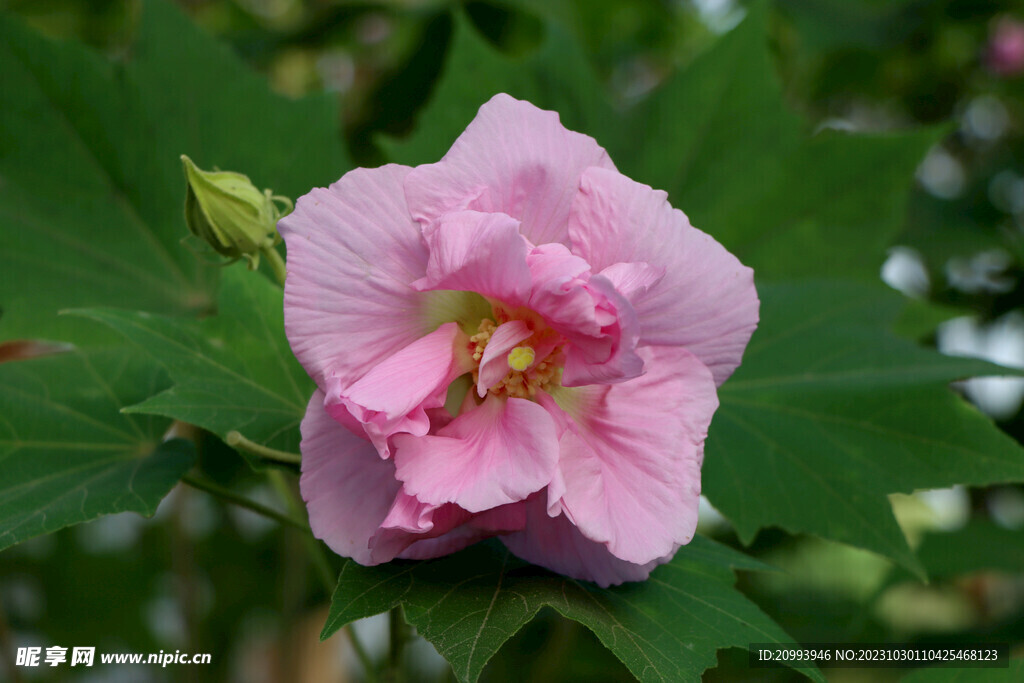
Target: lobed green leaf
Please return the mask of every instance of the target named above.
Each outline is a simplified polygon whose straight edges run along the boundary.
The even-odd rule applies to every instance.
[[[195,455],[191,443],[178,439],[162,440],[171,421],[159,418],[121,414],[122,408],[168,386],[165,374],[139,355],[124,349],[114,351],[63,354],[32,360],[0,364],[0,548],[104,515],[131,510],[148,516],[190,466]]]
[[[326,638],[351,621],[402,605],[407,619],[450,662],[459,681],[473,682],[496,651],[545,606],[588,627],[641,681],[699,681],[702,671],[715,665],[718,648],[747,646],[752,642],[792,643],[791,639],[757,607],[734,588],[733,568],[762,569],[766,566],[705,538],[698,537],[679,551],[673,561],[655,570],[648,581],[601,589],[593,584],[556,575],[520,561],[497,542],[485,542],[449,557],[423,562],[396,562],[376,567],[363,567],[349,560],[342,569],[322,638]],[[817,670],[803,670],[815,680],[822,680]]]
[[[748,347],[742,366],[720,389],[721,406],[714,419],[707,442],[703,473],[704,491],[748,542],[760,528],[771,526],[823,536],[878,552],[921,574],[922,570],[894,518],[886,494],[962,484],[982,485],[1024,479],[1024,449],[946,387],[950,381],[969,376],[1012,372],[981,361],[943,356],[892,335],[886,330],[903,305],[898,295],[867,285],[820,282],[785,285],[760,285],[762,323]]]
[[[283,327],[282,290],[262,276],[239,265],[224,270],[218,302],[219,314],[202,321],[111,309],[84,309],[75,312],[109,325],[150,355],[166,369],[175,385],[128,408],[128,412],[161,415],[202,427],[224,438],[232,431],[240,431],[247,439],[280,450],[298,453],[299,438],[298,429],[314,385],[290,352]]]

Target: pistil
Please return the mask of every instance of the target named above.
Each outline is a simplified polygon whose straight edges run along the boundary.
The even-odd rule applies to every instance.
[[[564,360],[560,343],[555,343],[556,333],[549,329],[536,330],[536,320],[527,320],[535,333],[507,353],[508,373],[488,390],[492,395],[531,399],[537,391],[559,381]],[[477,333],[470,337],[470,351],[476,366],[472,371],[474,385],[479,383],[480,363],[488,344],[498,325],[490,319],[485,319],[480,322]],[[509,322],[507,313],[502,310],[497,315],[502,323]],[[538,348],[543,355],[538,362]]]

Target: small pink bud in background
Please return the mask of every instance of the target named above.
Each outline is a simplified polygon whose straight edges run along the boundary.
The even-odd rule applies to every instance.
[[[1024,72],[1024,23],[1005,15],[996,21],[991,31],[986,53],[986,62],[989,69],[997,75],[1005,77],[1016,76]]]

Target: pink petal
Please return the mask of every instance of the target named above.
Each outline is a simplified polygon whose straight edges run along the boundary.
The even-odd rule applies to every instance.
[[[641,343],[646,345],[684,346],[711,369],[718,384],[722,383],[739,364],[746,345],[757,324],[759,303],[753,281],[753,273],[708,235],[692,227],[684,214],[670,206],[665,193],[635,182],[616,172],[592,167],[585,172],[570,216],[569,227],[573,251],[584,258],[598,271],[623,263],[645,263],[665,271],[664,277],[645,292],[637,291],[630,297],[641,324]]]
[[[571,336],[562,378],[562,386],[573,387],[591,384],[605,384],[622,382],[638,376],[644,371],[644,364],[637,351],[640,334],[640,326],[636,313],[629,302],[602,275],[593,275],[586,288],[597,303],[594,318],[602,324],[600,337]]]
[[[371,555],[369,543],[389,511],[400,487],[394,476],[394,464],[380,458],[370,442],[357,436],[331,418],[323,408],[324,394],[317,390],[312,397],[301,425],[302,470],[299,488],[308,508],[310,525],[315,536],[321,539],[335,552],[364,565],[372,565],[381,562]]]
[[[404,559],[428,559],[452,553],[486,538],[523,529],[526,522],[524,502],[501,506],[472,515],[468,521],[439,536],[417,540],[403,551],[399,556]]]
[[[566,387],[585,384],[622,382],[642,373],[643,365],[635,351],[639,335],[639,325],[631,305],[603,276],[591,276],[588,263],[560,244],[545,244],[534,248],[527,259],[533,280],[529,306],[544,318],[547,323],[569,341],[562,382]]]
[[[531,249],[527,258],[527,262],[534,285],[553,282],[564,283],[572,282],[588,275],[591,269],[587,261],[573,254],[565,245],[558,243],[549,243],[536,246]]]
[[[295,211],[279,221],[279,229],[287,244],[287,277],[284,300],[285,326],[293,352],[321,389],[326,389],[325,374],[332,373],[343,387],[349,385],[376,364],[426,333],[420,312],[425,295],[412,289],[409,284],[424,275],[428,256],[418,224],[410,218],[402,185],[410,168],[390,165],[375,169],[355,169],[326,189],[317,188],[298,200]]]
[[[480,362],[479,378],[477,384],[478,395],[483,398],[489,389],[506,376],[509,371],[508,354],[515,346],[532,335],[533,331],[521,320],[514,320],[499,326],[492,334],[485,349]]]
[[[422,503],[402,490],[392,461],[380,459],[372,445],[332,419],[323,408],[324,394],[317,390],[311,399],[302,426],[302,471],[300,489],[308,508],[311,528],[334,552],[368,566],[389,561],[397,556],[413,559],[423,559],[453,552],[487,537],[522,529],[525,523],[525,512],[520,504],[502,506],[475,514],[451,504],[436,506]]]
[[[498,534],[521,530],[525,524],[525,512],[522,503],[503,506],[479,513],[471,513],[453,504],[438,506],[425,504],[403,490],[398,493],[388,514],[370,541],[371,555],[375,562],[384,562],[399,557],[407,559],[426,559],[454,552],[476,542]]]
[[[440,162],[417,167],[406,180],[406,194],[413,217],[427,226],[446,213],[465,209],[506,214],[522,222],[521,232],[534,244],[568,241],[567,222],[572,201],[584,169],[593,166],[615,168],[605,152],[591,137],[566,130],[561,124],[557,113],[541,110],[529,103],[499,93],[481,107],[478,114]]]
[[[387,516],[381,523],[379,529],[370,540],[373,558],[379,562],[390,561],[419,540],[441,536],[462,525],[472,517],[471,513],[451,504],[440,506],[426,504],[402,490],[397,495]]]
[[[643,564],[636,564],[617,558],[602,544],[589,540],[563,515],[551,517],[547,513],[544,495],[533,496],[525,503],[526,513],[526,525],[525,530],[503,536],[501,540],[513,553],[522,559],[573,578],[592,581],[603,587],[630,581],[644,580],[655,567],[671,559],[673,552],[662,558]]]
[[[640,297],[648,291],[664,277],[667,270],[663,267],[656,267],[646,263],[624,263],[620,262],[607,267],[599,273],[609,280],[616,290],[629,301],[633,301]]]
[[[417,534],[422,534],[433,530],[437,523],[450,529],[468,519],[472,514],[453,506],[439,506],[425,504],[401,489],[395,498],[394,502],[386,518],[381,523],[381,529],[397,530]]]
[[[503,399],[490,394],[480,406],[460,415],[434,435],[417,437],[402,435],[394,436],[396,473],[408,493],[427,503],[438,505],[451,502],[474,513],[523,499],[547,485],[553,476],[558,458],[558,445],[555,425],[547,410],[534,402],[515,398]]]
[[[648,373],[631,381],[615,385],[583,387],[570,394],[562,403],[572,420],[561,436],[559,464],[565,487],[561,500],[563,511],[587,539],[605,544],[612,554],[631,563],[644,564],[671,554],[676,546],[688,543],[696,528],[704,438],[718,403],[713,376],[694,355],[675,347],[646,347],[640,351]],[[561,410],[550,397],[539,394],[540,403],[553,412]]]
[[[467,338],[455,322],[443,324],[435,331],[415,341],[378,364],[347,389],[331,383],[332,394],[328,394],[328,411],[342,423],[351,424],[336,412],[346,410],[361,423],[367,435],[385,458],[391,456],[387,439],[395,433],[408,433],[420,436],[429,432],[431,421],[427,411],[442,407],[445,401],[448,385],[458,376],[468,371],[468,360],[455,352],[456,340]]]
[[[561,244],[543,244],[532,249],[527,260],[533,282],[529,304],[530,308],[542,315],[553,328],[567,335],[597,337],[601,335],[601,325],[597,319],[596,303],[592,294],[586,287],[591,272],[587,262],[571,253],[567,247]]]
[[[513,306],[525,304],[530,288],[530,273],[526,263],[528,244],[519,232],[519,222],[505,214],[470,211],[459,211],[443,215],[438,222],[424,228],[423,232],[430,254],[425,277],[413,283],[414,288],[421,290],[453,290],[470,291],[501,300]]]

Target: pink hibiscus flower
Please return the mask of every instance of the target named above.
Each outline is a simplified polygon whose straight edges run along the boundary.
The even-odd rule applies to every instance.
[[[642,579],[692,538],[696,527],[703,445],[717,402],[716,389],[738,365],[759,317],[752,272],[667,202],[667,194],[623,177],[594,139],[562,128],[558,116],[502,94],[489,101],[440,162],[413,168],[395,165],[351,171],[327,189],[313,189],[279,225],[288,247],[285,324],[294,353],[318,385],[302,424],[302,490],[313,531],[335,551],[367,566],[400,558],[435,558],[496,534],[520,558],[573,577],[608,585]]]

